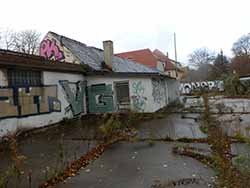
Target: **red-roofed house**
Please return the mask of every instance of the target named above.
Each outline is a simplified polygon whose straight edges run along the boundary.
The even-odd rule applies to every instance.
[[[180,66],[180,63],[174,61],[168,58],[168,56],[167,56],[157,49],[153,51],[152,53],[150,49],[141,49],[143,50],[139,50],[127,52],[116,54],[117,56],[135,61],[135,62],[148,66],[148,67],[157,69],[162,72],[163,72],[167,75],[173,78],[180,79],[181,73],[182,72],[180,68],[177,66]]]
[[[157,60],[161,62],[165,62],[165,68],[164,72],[171,77],[173,77],[179,80],[181,79],[184,74],[184,71],[180,63],[173,60],[168,57],[169,56],[164,54],[164,53],[157,49],[156,48],[153,52],[153,54],[156,58]]]
[[[147,66],[151,68],[156,68],[157,66],[157,60],[153,54],[150,50],[151,49],[142,49],[140,50],[139,50],[127,52],[116,54],[118,56],[122,58],[128,59]]]

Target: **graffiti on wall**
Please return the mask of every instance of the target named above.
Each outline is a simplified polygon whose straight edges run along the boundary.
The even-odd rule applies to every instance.
[[[4,118],[17,117],[24,117],[32,115],[36,115],[46,113],[56,112],[60,112],[61,110],[61,104],[59,100],[57,98],[57,86],[45,86],[41,87],[31,87],[21,88],[23,87],[15,88],[0,88],[0,119]]]
[[[74,116],[79,115],[79,114],[84,112],[84,101],[85,95],[86,81],[81,81],[74,83],[70,83],[69,81],[65,80],[58,81],[62,87],[65,94],[65,97],[67,101],[69,104],[70,105],[65,108],[65,113],[72,111],[72,112]]]
[[[40,56],[42,56],[46,58],[47,59],[53,60],[60,61],[64,60],[65,58],[63,51],[61,51],[58,45],[57,45],[55,40],[53,39],[49,40],[51,39],[46,39],[42,41],[40,47]]]
[[[222,91],[224,90],[223,81],[217,80],[213,81],[208,81],[198,82],[182,83],[180,86],[180,92],[183,94],[190,94],[195,91],[198,91],[203,89],[204,90],[213,90]]]
[[[114,109],[113,102],[113,98],[112,85],[100,84],[96,84],[98,85],[94,85],[88,86],[87,90],[88,92],[88,108],[90,113],[97,113],[112,112]]]
[[[144,95],[145,91],[145,88],[143,84],[142,85],[142,81],[137,81],[139,82],[134,82],[132,85],[132,94],[131,99],[132,97],[133,106],[136,111],[143,112],[145,109],[147,101],[147,99]]]
[[[152,84],[153,88],[152,95],[155,103],[162,104],[160,103],[165,102],[166,93],[165,84],[163,80],[159,79],[152,79]]]

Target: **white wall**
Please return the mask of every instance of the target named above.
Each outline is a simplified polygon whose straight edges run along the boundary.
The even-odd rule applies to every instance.
[[[153,96],[153,89],[152,78],[150,77],[126,77],[128,78],[121,77],[115,76],[117,77],[97,76],[91,76],[87,77],[87,82],[88,86],[95,84],[112,84],[112,88],[114,92],[114,82],[124,81],[128,81],[129,82],[130,104],[132,110],[142,112],[154,112],[164,107],[168,104],[168,95],[170,95],[170,100],[173,100],[179,97],[177,96],[173,96],[176,90],[178,92],[178,86],[177,90],[172,88],[172,87],[176,87],[176,86],[173,82],[170,86],[167,86],[166,81],[165,83],[166,87],[162,88],[164,93],[164,97],[161,98],[161,100],[157,100],[157,103]],[[114,104],[115,106],[116,104],[116,97],[114,95]],[[174,90],[172,91],[168,91],[168,87]],[[115,110],[117,109],[116,105]]]
[[[5,69],[0,69],[0,87],[3,86],[7,86],[8,84],[7,74],[7,70]]]
[[[179,90],[179,86],[180,84],[178,80],[172,79],[167,79],[168,91],[168,102],[171,103],[179,100],[180,95]]]
[[[87,78],[87,85],[100,84],[104,83],[107,84],[112,84],[112,88],[114,92],[114,82],[125,81],[129,81],[129,89],[131,108],[132,110],[140,112],[154,112],[162,108],[179,97],[178,92],[178,83],[176,80],[170,79],[165,78],[165,87],[159,91],[166,95],[156,102],[156,100],[153,95],[153,85],[151,77],[120,77],[94,76],[90,76],[85,78],[83,75],[79,74],[57,73],[55,72],[43,72],[43,85],[57,85],[57,92],[58,99],[61,103],[61,112],[54,112],[47,114],[41,114],[20,118],[12,118],[4,119],[0,120],[0,137],[8,133],[8,132],[13,133],[19,130],[35,128],[42,127],[47,125],[56,123],[66,118],[72,118],[73,116],[72,112],[70,111],[66,113],[65,108],[69,106],[69,104],[67,101],[65,93],[63,89],[59,83],[60,80],[67,80],[70,82],[74,82],[83,81]],[[116,104],[116,98],[114,94],[114,104]]]
[[[20,118],[12,118],[4,119],[0,120],[0,137],[7,134],[8,133],[14,133],[19,130],[24,130],[28,129],[41,127],[59,122],[65,118],[72,118],[73,116],[72,112],[65,113],[65,109],[69,104],[66,99],[65,94],[60,84],[59,85],[59,80],[67,80],[71,82],[76,82],[82,80],[82,81],[85,79],[83,75],[77,74],[60,73],[50,72],[43,72],[43,84],[46,85],[57,85],[57,96],[61,103],[61,112],[53,112],[48,114],[36,115]]]
[[[59,83],[60,80],[66,80],[70,82],[74,82],[75,83],[79,81],[84,81],[85,79],[83,75],[81,74],[75,74],[63,73],[47,72],[43,72],[43,84],[46,85],[57,85],[58,98],[61,102],[61,110],[62,110],[60,114],[57,115],[60,117],[65,117],[65,113],[65,109],[69,104],[66,99],[65,93],[62,87]],[[69,118],[73,117],[73,115],[71,111],[69,112],[71,113],[67,113],[66,116]],[[86,103],[85,104],[86,106]]]

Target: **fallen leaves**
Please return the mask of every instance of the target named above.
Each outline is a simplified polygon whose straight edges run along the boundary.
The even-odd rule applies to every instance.
[[[121,131],[114,135],[111,140],[108,140],[107,142],[99,144],[98,146],[92,149],[87,153],[83,156],[79,158],[80,159],[74,161],[64,169],[64,171],[58,174],[56,175],[58,176],[53,177],[45,182],[38,187],[40,188],[45,188],[53,186],[58,183],[61,182],[65,182],[67,178],[68,179],[77,175],[77,172],[81,169],[85,168],[89,163],[99,158],[108,147],[114,143],[115,143],[121,140],[127,139],[131,136],[129,135],[135,135],[134,130],[129,131],[127,128],[124,132]],[[86,169],[85,172],[90,172],[90,169]],[[109,172],[112,172],[112,168],[111,171]]]

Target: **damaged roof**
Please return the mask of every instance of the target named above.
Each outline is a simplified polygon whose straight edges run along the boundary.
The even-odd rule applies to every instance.
[[[85,44],[80,42],[61,35],[57,34],[53,32],[48,32],[59,41],[61,42],[61,45],[65,46],[71,53],[79,59],[82,64],[86,64],[87,65],[96,71],[103,71],[104,55],[103,51],[104,50],[93,47],[88,46]],[[139,73],[146,73],[161,74],[158,70],[142,65],[133,61],[116,56],[113,56],[113,63],[112,70],[113,72],[134,73],[138,72]]]

